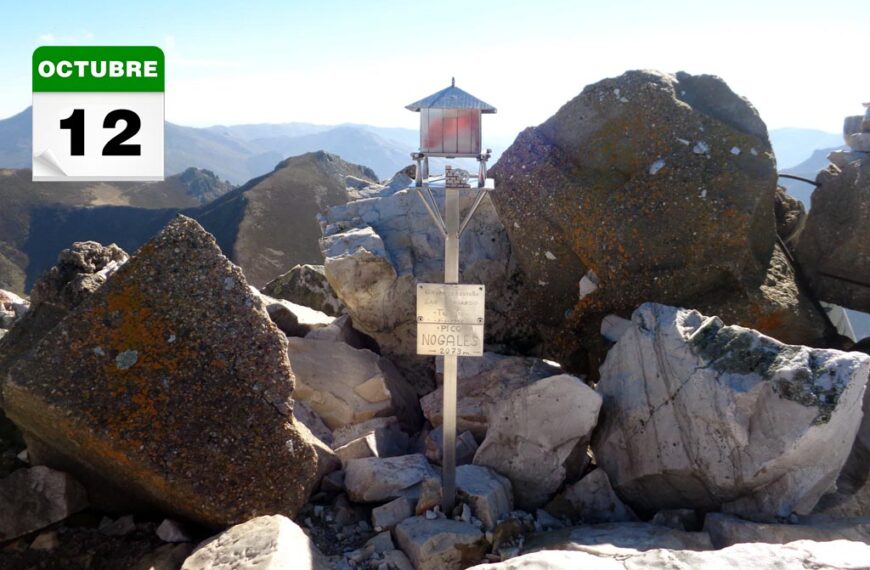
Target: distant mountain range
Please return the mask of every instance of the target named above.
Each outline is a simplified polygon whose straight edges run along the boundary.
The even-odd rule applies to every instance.
[[[198,220],[217,240],[224,253],[244,269],[250,283],[260,286],[299,263],[322,263],[318,242],[321,232],[316,216],[330,207],[349,201],[348,181],[367,183],[376,182],[376,174],[369,168],[352,164],[328,153],[314,152],[286,159],[270,172],[234,189],[207,171],[189,169],[162,182],[140,183],[32,183],[30,169],[0,169],[0,288],[20,293],[29,290],[36,277],[55,263],[58,253],[75,241],[93,240],[104,244],[115,243],[131,254],[179,212]],[[216,199],[199,199],[217,194]]]
[[[812,129],[794,128],[781,128],[769,130],[769,135],[777,160],[777,168],[781,170],[793,168],[805,161],[817,149],[836,147],[843,144],[843,138],[841,134]]]
[[[191,166],[212,171],[219,177],[237,185],[269,172],[281,161],[288,157],[320,150],[339,155],[346,160],[371,167],[380,179],[386,179],[411,163],[410,154],[417,146],[419,133],[413,129],[385,128],[351,124],[330,126],[301,123],[240,125],[197,128],[182,126],[167,122],[165,130],[165,171],[167,175],[178,174]],[[0,168],[31,168],[31,107],[0,122]]]

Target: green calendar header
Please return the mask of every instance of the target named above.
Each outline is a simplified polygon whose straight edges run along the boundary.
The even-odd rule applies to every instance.
[[[154,46],[41,46],[33,52],[33,92],[163,92],[165,87],[165,62],[162,50]]]

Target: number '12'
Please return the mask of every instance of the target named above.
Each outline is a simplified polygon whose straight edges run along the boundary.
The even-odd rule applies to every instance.
[[[102,156],[141,156],[141,145],[124,143],[138,133],[141,127],[141,119],[134,111],[127,109],[117,109],[108,113],[103,122],[103,128],[110,129],[115,127],[119,121],[125,121],[125,128],[118,134],[107,142],[102,151]],[[71,144],[70,156],[83,156],[85,147],[84,138],[84,125],[85,113],[84,109],[75,109],[69,117],[60,121],[60,129],[70,130]]]

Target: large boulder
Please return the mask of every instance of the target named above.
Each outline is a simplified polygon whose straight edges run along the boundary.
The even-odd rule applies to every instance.
[[[474,457],[474,464],[488,466],[511,480],[517,505],[524,510],[533,510],[544,505],[568,477],[578,456],[585,458],[585,453],[602,404],[601,397],[580,379],[566,374],[543,379],[529,386],[515,390],[508,398],[495,404],[489,411],[489,429],[486,437]]]
[[[492,199],[510,237],[512,251],[529,280],[540,284],[525,295],[545,339],[554,358],[568,366],[575,336],[554,333],[616,311],[629,311],[646,301],[694,306],[720,314],[722,306],[740,314],[739,322],[792,342],[807,342],[821,336],[823,320],[800,321],[805,317],[794,305],[807,304],[806,299],[783,299],[792,292],[762,292],[776,241],[774,199],[776,172],[766,127],[751,104],[736,94],[718,77],[678,73],[674,76],[652,71],[633,71],[590,85],[543,124],[523,131],[491,170],[497,186]],[[565,323],[565,313],[574,310],[574,318]]]
[[[818,173],[816,180],[820,185],[812,194],[812,204],[796,253],[802,268],[810,282],[812,289],[820,299],[865,312],[870,312],[870,226],[867,222],[870,217],[870,160],[865,153],[840,153],[829,156],[834,164]]]
[[[232,525],[262,513],[294,513],[306,500],[329,452],[313,445],[313,436],[292,418],[293,375],[287,357],[285,337],[270,320],[262,303],[250,290],[241,271],[222,255],[213,238],[191,219],[179,216],[143,247],[108,282],[83,301],[10,370],[2,385],[6,413],[25,433],[33,462],[61,465],[89,487],[91,498],[109,487],[168,512],[212,526]]]
[[[809,513],[823,494],[831,490],[848,455],[861,419],[861,401],[870,366],[867,355],[786,345],[750,329],[724,325],[718,317],[706,317],[695,311],[649,303],[641,306],[632,315],[633,325],[608,353],[597,389],[604,399],[603,420],[592,443],[599,466],[606,471],[617,493],[636,510],[647,513],[670,508],[721,509],[750,517],[760,518]]]
[[[355,327],[374,338],[386,354],[395,355],[414,355],[416,351],[416,283],[421,282],[443,282],[444,240],[413,190],[405,189],[389,195],[359,200],[331,208],[321,222],[324,235],[320,242],[325,258],[325,272],[330,285],[347,308]],[[462,236],[460,247],[460,274],[464,283],[483,283],[487,288],[486,321],[489,341],[505,342],[522,336],[525,327],[517,315],[517,274],[506,233],[487,196]],[[474,200],[475,193],[470,191],[461,195],[461,208],[466,212]],[[430,392],[434,385],[431,380],[418,387],[420,394]],[[435,191],[437,201],[443,201],[443,192]]]

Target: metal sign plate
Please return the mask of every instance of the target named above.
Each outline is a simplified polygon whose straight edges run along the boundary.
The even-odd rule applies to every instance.
[[[417,290],[417,355],[428,355],[482,356],[483,350],[485,298],[485,287],[481,285],[435,284],[419,284]]]

